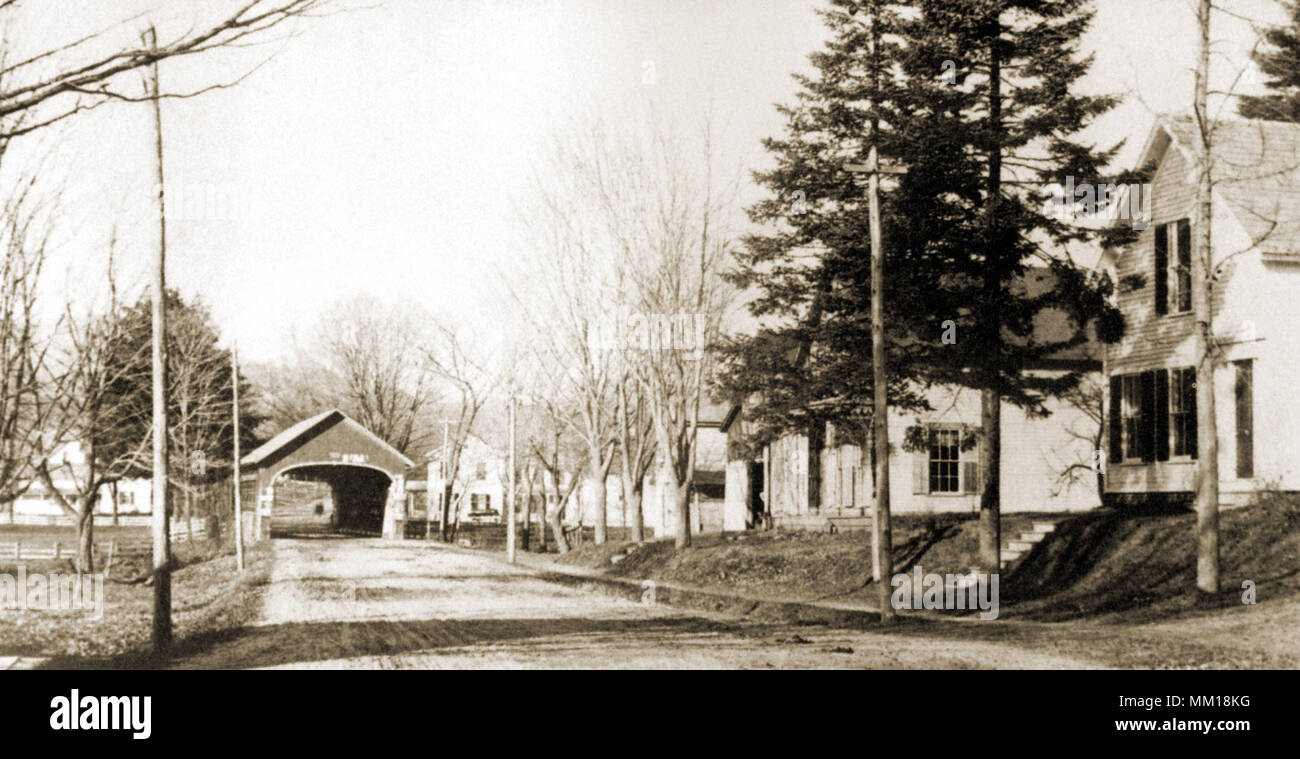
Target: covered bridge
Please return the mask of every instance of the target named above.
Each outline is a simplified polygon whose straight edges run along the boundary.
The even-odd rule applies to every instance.
[[[257,503],[255,530],[263,538],[273,535],[343,530],[380,533],[400,537],[400,521],[406,501],[405,473],[415,462],[344,413],[334,409],[297,422],[242,458],[241,493],[245,504]]]

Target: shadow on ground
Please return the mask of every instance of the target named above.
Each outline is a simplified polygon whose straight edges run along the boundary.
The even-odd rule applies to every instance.
[[[45,662],[42,669],[153,668],[169,665],[179,659],[194,659],[201,665],[205,654],[219,653],[222,668],[253,668],[371,656],[387,656],[463,646],[562,636],[578,638],[607,635],[671,638],[680,635],[736,631],[732,625],[696,617],[684,616],[649,620],[592,620],[579,618],[427,620],[389,620],[312,623],[291,623],[252,627],[209,634],[183,641],[172,659],[164,660],[138,655],[102,659],[58,658]]]

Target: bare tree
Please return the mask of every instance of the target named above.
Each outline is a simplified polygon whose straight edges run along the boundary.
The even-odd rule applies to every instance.
[[[734,206],[735,182],[716,188],[713,175],[711,141],[707,126],[698,154],[661,132],[652,136],[649,149],[629,153],[627,176],[635,190],[611,188],[605,193],[608,209],[636,192],[637,220],[629,226],[626,213],[610,214],[631,279],[631,300],[640,310],[630,321],[625,347],[639,358],[629,363],[643,391],[667,482],[673,489],[676,546],[687,547],[691,540],[689,504],[694,481],[700,409],[711,383],[714,361],[709,347],[719,335],[721,320],[734,294],[721,278],[730,258],[728,226]]]
[[[616,353],[599,339],[619,318],[617,310],[626,278],[621,261],[611,257],[612,245],[604,220],[590,211],[600,208],[602,187],[607,172],[617,171],[616,157],[603,149],[604,133],[597,126],[555,143],[549,160],[534,179],[533,203],[523,215],[533,250],[525,275],[511,287],[535,372],[554,394],[551,401],[572,411],[560,419],[586,447],[587,493],[593,513],[595,543],[602,544],[607,540],[607,479],[616,458],[618,434],[615,393],[620,376]]]
[[[559,553],[568,553],[570,547],[564,531],[563,518],[566,508],[582,478],[582,474],[588,463],[583,460],[582,446],[574,444],[566,421],[567,413],[559,409],[550,399],[540,398],[534,403],[545,411],[540,424],[530,431],[527,442],[530,456],[541,469],[542,487],[540,513],[543,522],[550,527]],[[549,502],[554,499],[554,508]],[[542,546],[545,551],[544,536]]]
[[[181,492],[181,514],[187,518],[193,515],[198,484],[207,481],[207,469],[228,467],[231,463],[227,454],[228,442],[233,433],[232,405],[234,376],[227,352],[216,349],[217,335],[206,319],[206,309],[192,307],[185,309],[171,309],[168,325],[169,341],[168,356],[170,365],[167,375],[171,405],[175,412],[169,420],[170,449],[174,463],[170,468],[175,484]]]
[[[422,427],[422,414],[433,400],[429,373],[419,354],[425,337],[421,327],[422,315],[413,309],[398,307],[386,308],[372,297],[364,296],[342,302],[324,318],[318,337],[335,374],[341,378],[347,404],[357,416],[360,423],[404,453],[414,452],[427,443],[432,430]]]
[[[292,19],[322,15],[328,9],[326,0],[226,0],[222,10],[209,11],[180,33],[154,46],[144,46],[138,35],[142,14],[123,19],[104,28],[88,30],[68,27],[61,38],[22,45],[23,12],[29,7],[47,6],[46,2],[0,1],[0,26],[6,33],[0,44],[0,138],[26,134],[113,101],[141,102],[149,98],[138,92],[138,80],[131,76],[161,60],[190,57],[272,41],[271,31]],[[162,97],[189,97],[214,89],[232,86],[252,72],[247,69],[243,74],[185,92],[162,93]]]
[[[637,499],[641,478],[655,454],[639,442],[649,428],[675,487],[679,545],[689,544],[689,494],[692,486],[699,405],[710,378],[711,364],[706,345],[717,330],[730,293],[720,278],[726,260],[726,226],[734,205],[735,181],[718,188],[712,177],[712,149],[707,128],[698,152],[657,125],[640,134],[615,135],[597,121],[572,131],[572,137],[559,143],[547,166],[547,181],[538,181],[537,206],[527,218],[539,276],[531,276],[517,301],[531,307],[530,318],[537,365],[551,378],[553,406],[572,412],[564,420],[585,446],[584,462],[597,508],[597,542],[604,539],[605,480],[622,443],[624,498]]]
[[[69,306],[63,333],[66,345],[40,400],[42,418],[48,420],[34,469],[55,501],[73,521],[77,537],[77,570],[83,573],[94,572],[93,541],[93,515],[102,488],[147,466],[151,429],[143,432],[134,421],[136,398],[122,389],[137,385],[132,376],[145,363],[143,351],[150,345],[130,339],[127,320],[112,283],[110,258],[109,304],[99,313],[74,314]],[[55,478],[72,485],[61,489]],[[141,355],[122,355],[129,350]]]
[[[335,406],[405,454],[422,454],[433,443],[434,427],[433,415],[440,397],[425,356],[431,338],[425,325],[429,317],[417,308],[405,305],[387,306],[370,296],[358,296],[339,301],[324,314],[305,343],[288,360],[276,366],[261,367],[264,412],[278,430]]]
[[[1193,109],[1197,130],[1195,149],[1196,205],[1194,224],[1197,238],[1191,269],[1191,296],[1195,322],[1195,339],[1197,348],[1196,385],[1198,448],[1198,468],[1195,498],[1197,549],[1197,588],[1207,592],[1217,592],[1219,588],[1218,504],[1219,494],[1218,445],[1213,376],[1214,366],[1213,346],[1212,281],[1209,275],[1213,253],[1211,224],[1212,220],[1213,166],[1212,139],[1213,129],[1207,103],[1210,54],[1211,0],[1199,0],[1196,13],[1199,36],[1199,49],[1195,71],[1195,87]]]
[[[439,322],[434,322],[429,330],[429,338],[422,348],[422,359],[430,369],[434,381],[447,387],[454,398],[455,430],[449,430],[447,448],[442,451],[444,470],[444,487],[440,525],[440,536],[444,541],[448,539],[448,522],[451,515],[453,485],[460,471],[461,455],[485,405],[496,393],[504,377],[503,371],[479,355],[485,349],[486,341],[482,335],[475,335],[466,327],[459,331]]]
[[[6,197],[0,220],[0,246],[5,252],[0,268],[0,508],[12,508],[13,501],[25,491],[33,479],[32,464],[41,448],[41,434],[49,421],[43,413],[47,408],[39,403],[42,383],[48,379],[46,361],[52,342],[52,330],[42,329],[38,317],[38,288],[46,258],[49,228],[40,217],[42,204],[34,200],[32,179],[20,183],[15,192]],[[1,160],[8,141],[0,141]]]
[[[644,541],[644,517],[642,508],[645,479],[655,459],[655,440],[654,421],[649,412],[645,398],[633,377],[627,376],[618,385],[618,423],[620,462],[620,479],[626,523],[630,529],[629,539],[634,542]]]
[[[1089,478],[1095,487],[1099,503],[1104,503],[1104,476],[1102,464],[1105,423],[1105,388],[1102,382],[1088,375],[1074,388],[1064,394],[1061,398],[1070,408],[1080,413],[1081,417],[1064,426],[1064,430],[1071,440],[1086,443],[1088,447],[1086,458],[1073,455],[1082,448],[1076,444],[1068,445],[1067,458],[1057,466],[1057,478],[1053,491],[1055,495],[1077,484],[1084,484]]]

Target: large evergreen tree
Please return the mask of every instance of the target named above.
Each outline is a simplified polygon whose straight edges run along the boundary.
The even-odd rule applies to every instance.
[[[1085,343],[1094,320],[1102,340],[1116,340],[1123,324],[1109,301],[1110,283],[1074,265],[1064,246],[1095,235],[1044,211],[1049,183],[1104,184],[1103,172],[1118,146],[1103,151],[1083,143],[1077,135],[1116,103],[1112,97],[1079,94],[1077,84],[1093,62],[1076,48],[1093,15],[1090,0],[922,0],[900,30],[910,53],[904,60],[905,93],[888,119],[907,137],[896,144],[909,171],[900,187],[901,204],[914,204],[945,221],[920,237],[908,226],[895,236],[894,265],[918,272],[928,281],[919,314],[921,366],[928,380],[979,389],[981,396],[981,561],[989,572],[998,570],[1000,545],[1000,411],[1004,400],[1032,414],[1044,414],[1044,400],[1077,386],[1078,373],[1031,373],[1043,360]],[[1069,329],[1045,332],[1040,317],[1048,309],[1069,317]],[[958,340],[949,346],[939,339],[945,319],[956,325]],[[1044,268],[1051,276],[1031,287],[1030,268]],[[953,61],[951,76],[941,71],[943,61]]]
[[[863,159],[872,133],[886,143],[894,134],[879,123],[883,103],[894,95],[895,83],[890,71],[898,65],[901,50],[890,32],[899,20],[888,6],[872,17],[862,0],[835,0],[820,14],[832,35],[825,48],[810,55],[816,75],[794,77],[800,86],[794,104],[776,106],[786,119],[786,134],[763,141],[776,167],[755,173],[755,180],[772,194],[749,209],[749,216],[763,229],[747,237],[733,281],[751,296],[750,311],[769,323],[765,329],[726,345],[722,384],[732,395],[752,400],[746,414],[754,426],[747,444],[756,448],[787,432],[804,432],[816,441],[826,421],[863,423],[870,415],[873,389],[870,365],[869,298],[870,264],[867,209],[862,184],[844,166]],[[907,381],[905,338],[911,278],[890,270],[887,286],[893,296],[887,305],[889,322],[901,328],[891,332],[891,369],[899,380],[891,384],[891,403],[912,409],[924,405],[921,397]],[[885,226],[895,228],[901,220],[889,217]]]
[[[171,476],[186,495],[196,486],[227,475],[232,465],[233,447],[233,372],[229,350],[220,346],[220,332],[203,302],[187,302],[174,290],[167,291],[169,317],[167,326],[168,358],[167,386],[170,450],[172,454]],[[151,300],[145,296],[119,316],[125,322],[113,354],[120,367],[115,371],[114,395],[122,399],[112,406],[118,410],[120,428],[105,448],[106,456],[119,455],[115,447],[137,448],[150,433],[152,420],[152,398],[150,344],[152,331]],[[241,447],[248,452],[258,443],[254,430],[262,421],[254,409],[255,394],[241,375]],[[142,462],[133,474],[149,476],[148,462]],[[181,504],[189,504],[189,498],[182,497]]]
[[[1300,122],[1300,5],[1284,0],[1283,4],[1288,11],[1291,21],[1290,25],[1267,30],[1262,37],[1265,46],[1252,52],[1253,62],[1268,79],[1267,83],[1272,93],[1260,96],[1241,96],[1238,102],[1238,113],[1245,118],[1278,121]]]
[[[937,382],[972,388],[981,392],[981,561],[996,572],[999,550],[999,413],[1003,400],[1039,415],[1047,397],[1068,391],[1080,375],[1030,373],[1042,360],[1084,343],[1094,322],[1102,339],[1117,339],[1122,323],[1108,302],[1109,282],[1074,265],[1064,247],[1102,234],[1065,223],[1044,211],[1045,189],[1052,182],[1098,183],[1116,148],[1097,150],[1075,136],[1115,103],[1111,98],[1078,94],[1076,83],[1092,62],[1075,49],[1093,14],[1087,0],[914,0],[907,4],[852,0],[834,0],[824,16],[833,36],[826,50],[811,57],[819,75],[802,80],[798,105],[786,109],[788,137],[767,142],[778,168],[756,177],[777,196],[752,208],[752,217],[770,230],[748,239],[739,282],[757,289],[753,312],[781,316],[784,326],[733,346],[728,386],[739,393],[772,387],[756,410],[762,428],[773,431],[800,419],[870,407],[868,258],[865,203],[842,164],[865,156],[873,134],[881,155],[907,171],[884,196],[890,373],[895,404],[918,404],[911,391]],[[1068,329],[1047,336],[1035,327],[1048,308],[1068,316]],[[1040,266],[1052,275],[1028,291],[1027,273]],[[956,344],[941,341],[945,326],[956,327]],[[793,204],[807,196],[807,214]],[[781,352],[807,361],[780,361]],[[880,41],[873,54],[873,21]]]

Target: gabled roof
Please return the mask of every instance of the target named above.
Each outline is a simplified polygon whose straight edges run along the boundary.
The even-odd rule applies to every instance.
[[[1214,158],[1212,174],[1216,196],[1224,203],[1265,256],[1300,262],[1300,124],[1252,120],[1220,120],[1211,136],[1211,148]],[[1198,138],[1197,127],[1188,115],[1160,118],[1148,139],[1138,165],[1143,166],[1160,159],[1171,145],[1190,163],[1195,163]],[[1188,183],[1195,182],[1194,176],[1189,176]]]
[[[298,422],[282,431],[260,446],[241,458],[241,464],[252,466],[256,466],[282,449],[309,435],[319,427],[341,421],[349,423],[373,440],[378,445],[386,449],[405,463],[407,467],[413,467],[415,463],[391,445],[339,410],[332,409]]]

